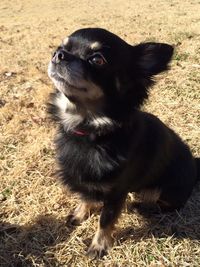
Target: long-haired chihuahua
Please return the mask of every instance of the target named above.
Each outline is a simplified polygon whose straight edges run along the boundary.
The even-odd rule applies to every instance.
[[[98,203],[102,203],[102,208],[97,231],[88,250],[88,254],[93,257],[102,257],[112,245],[112,233],[116,222],[120,214],[127,196],[129,192],[139,192],[150,201],[154,201],[164,211],[169,211],[181,208],[186,202],[192,191],[197,179],[196,163],[188,147],[174,131],[169,128],[153,115],[142,111],[139,108],[147,98],[149,89],[153,83],[154,76],[166,70],[173,54],[173,47],[169,44],[148,42],[132,46],[114,34],[106,30],[98,28],[87,28],[76,31],[64,40],[55,52],[49,64],[48,73],[56,88],[55,92],[50,95],[49,111],[58,124],[58,133],[55,140],[59,167],[59,176],[71,191],[80,194],[80,204],[68,218],[71,224],[77,224],[86,219],[88,214]]]

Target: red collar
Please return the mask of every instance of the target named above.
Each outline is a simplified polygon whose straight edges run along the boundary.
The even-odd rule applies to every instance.
[[[73,131],[72,129],[72,133],[75,135],[80,136],[87,136],[91,133],[85,132],[87,131],[77,129],[77,131],[75,128]]]

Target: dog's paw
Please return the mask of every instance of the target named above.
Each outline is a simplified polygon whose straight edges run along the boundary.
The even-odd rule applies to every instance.
[[[79,226],[81,224],[81,220],[78,218],[73,214],[69,214],[66,219],[66,222],[68,226]]]
[[[113,239],[111,237],[98,235],[98,232],[97,232],[93,239],[91,244],[87,252],[87,254],[90,258],[95,259],[101,258],[106,255],[108,250],[112,247],[113,241]]]
[[[86,255],[90,257],[92,259],[96,259],[101,258],[107,254],[107,250],[108,248],[104,246],[102,246],[98,244],[91,244],[91,245],[88,250]]]
[[[71,212],[67,217],[67,224],[73,226],[77,226],[81,224],[82,222],[88,218],[90,214],[90,210],[92,206],[92,204],[90,203],[84,202],[80,204],[79,204],[72,214]]]

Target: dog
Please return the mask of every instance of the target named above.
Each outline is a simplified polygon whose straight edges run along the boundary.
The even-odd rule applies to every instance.
[[[113,241],[112,235],[116,221],[119,217],[128,193],[132,192],[141,193],[145,199],[156,202],[162,211],[171,211],[183,207],[191,193],[197,179],[197,172],[196,163],[189,148],[173,130],[169,128],[153,115],[140,110],[141,106],[147,98],[150,87],[154,84],[154,76],[169,69],[168,65],[173,55],[173,47],[169,44],[149,42],[132,46],[113,33],[101,28],[84,28],[76,31],[66,38],[55,52],[49,64],[48,73],[56,88],[50,97],[49,112],[54,120],[58,122],[58,132],[55,140],[60,179],[71,191],[79,194],[81,202],[73,213],[69,215],[68,220],[71,224],[80,224],[96,206],[100,202],[102,207],[97,231],[88,250],[89,257],[102,257],[112,245]]]

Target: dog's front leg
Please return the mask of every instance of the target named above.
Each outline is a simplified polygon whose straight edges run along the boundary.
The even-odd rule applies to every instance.
[[[123,194],[123,196],[117,196],[117,198],[113,198],[107,199],[104,203],[102,211],[100,217],[98,228],[90,246],[87,253],[90,257],[95,258],[99,258],[104,256],[109,248],[111,248],[113,243],[113,239],[112,235],[114,228],[114,226],[117,220],[121,213],[122,208],[126,198],[126,194]]]

